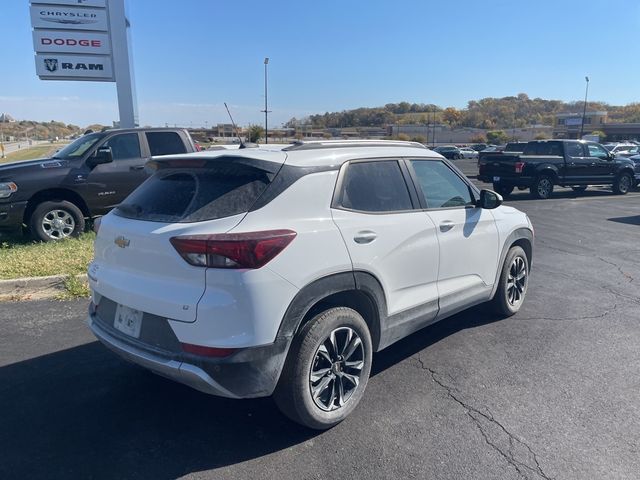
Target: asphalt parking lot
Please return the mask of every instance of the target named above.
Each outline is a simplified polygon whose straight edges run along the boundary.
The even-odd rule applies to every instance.
[[[549,200],[531,200],[526,192],[517,192],[506,203],[528,212],[536,230],[532,277],[524,308],[516,316],[502,321],[480,306],[417,333],[375,356],[373,374],[361,405],[350,418],[330,431],[317,433],[292,424],[278,412],[270,399],[234,401],[206,396],[122,362],[95,341],[84,324],[86,301],[0,303],[0,478],[222,479],[430,478],[441,479],[636,479],[640,474],[640,191],[619,197],[604,189],[590,189],[584,195],[561,189]],[[472,162],[461,162],[462,169],[471,174]]]

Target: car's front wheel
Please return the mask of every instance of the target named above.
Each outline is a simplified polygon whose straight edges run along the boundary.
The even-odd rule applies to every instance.
[[[31,216],[29,223],[30,230],[32,234],[36,239],[44,241],[55,241],[74,236],[78,236],[84,231],[85,225],[84,215],[80,209],[72,203],[67,201],[44,201],[35,208]]]
[[[502,269],[497,290],[493,299],[493,305],[496,312],[505,317],[511,316],[518,312],[524,301],[528,287],[529,273],[529,263],[525,251],[519,246],[513,246],[508,252]]]
[[[343,420],[356,408],[364,393],[370,373],[372,358],[372,343],[368,326],[360,314],[351,308],[337,307],[328,310],[318,315],[306,324],[294,338],[279,382],[273,396],[279,408],[287,417],[307,427],[320,430],[330,428]]]
[[[537,177],[534,182],[530,189],[531,193],[534,198],[543,199],[547,199],[552,195],[554,185],[553,180],[550,176],[546,175],[542,175]]]

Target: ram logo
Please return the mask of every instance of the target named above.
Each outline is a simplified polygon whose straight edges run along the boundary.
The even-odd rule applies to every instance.
[[[57,70],[58,64],[58,60],[53,58],[45,58],[44,60],[45,66],[48,71],[53,72]]]

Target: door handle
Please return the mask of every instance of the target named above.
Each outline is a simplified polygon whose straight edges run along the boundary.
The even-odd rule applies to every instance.
[[[132,166],[131,165],[130,170],[134,171],[135,170],[141,170],[145,168],[144,165],[139,165],[141,166]]]
[[[452,221],[447,221],[449,220],[441,222],[439,227],[441,232],[446,232],[452,229],[455,225]]]
[[[377,234],[375,232],[371,231],[362,231],[357,233],[354,237],[354,241],[359,244],[367,244],[372,242],[377,238]]]

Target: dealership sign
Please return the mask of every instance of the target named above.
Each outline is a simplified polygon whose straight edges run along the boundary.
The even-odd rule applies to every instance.
[[[36,54],[36,72],[41,78],[54,79],[63,77],[67,79],[79,78],[95,80],[101,80],[108,81],[113,79],[113,72],[111,59],[107,56],[99,56],[87,55],[83,56],[77,55],[43,54]]]
[[[30,10],[32,25],[33,28],[61,29],[80,30],[108,31],[108,20],[106,8],[93,8],[70,6],[66,7],[58,6],[43,5],[32,3]]]
[[[66,80],[116,82],[121,127],[133,127],[137,125],[137,112],[132,63],[129,46],[129,22],[127,18],[125,0],[31,0],[30,7],[32,34],[35,56],[36,73],[41,80]]]
[[[95,32],[70,32],[54,30],[42,30],[38,29],[33,31],[33,42],[36,53],[72,53],[95,54],[108,55],[111,53],[109,36],[107,33]]]

